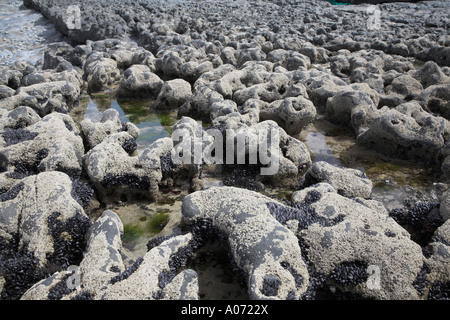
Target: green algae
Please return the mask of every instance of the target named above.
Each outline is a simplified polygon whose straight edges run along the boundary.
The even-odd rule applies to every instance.
[[[135,241],[144,234],[144,231],[142,227],[138,225],[126,224],[124,226],[124,232],[122,240],[125,243],[129,243]]]
[[[148,221],[147,225],[147,229],[150,233],[157,234],[161,232],[167,224],[168,223],[170,218],[169,213],[168,215],[169,210],[165,209],[167,210],[162,210],[159,212]]]

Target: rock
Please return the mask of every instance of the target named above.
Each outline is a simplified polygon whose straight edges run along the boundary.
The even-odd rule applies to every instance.
[[[311,165],[311,160],[309,152],[305,144],[298,140],[290,136],[272,120],[268,120],[252,125],[247,123],[240,114],[232,113],[224,116],[216,118],[213,123],[213,128],[221,131],[226,147],[223,151],[224,163],[232,166],[238,164],[256,165],[258,169],[253,179],[276,186],[293,186],[297,184],[299,179]]]
[[[27,74],[22,78],[21,83],[22,86],[30,86],[36,84],[47,82],[66,81],[70,82],[73,86],[81,88],[84,86],[81,69],[70,64],[70,63],[66,61],[59,65],[54,69],[36,70],[32,72]]]
[[[412,240],[424,247],[431,239],[435,231],[444,221],[439,212],[438,204],[430,201],[419,200],[405,208],[396,208],[391,210],[388,214],[392,217],[410,233]]]
[[[432,85],[426,88],[419,96],[417,100],[422,106],[426,110],[436,113],[449,120],[450,120],[450,84],[441,84],[439,85]]]
[[[190,83],[182,79],[175,79],[167,81],[163,84],[155,103],[153,107],[157,109],[172,109],[177,108],[181,106],[188,101],[192,94],[191,87]]]
[[[101,114],[96,122],[93,122],[89,119],[83,119],[80,124],[83,135],[88,149],[91,149],[101,142],[109,135],[115,133],[124,131],[130,134],[133,139],[137,139],[140,131],[134,124],[130,123],[122,123],[119,117],[119,112],[114,109],[108,109],[101,113]]]
[[[399,104],[412,100],[419,96],[423,90],[421,83],[409,75],[401,75],[393,80],[391,84],[385,88],[386,95],[380,94],[380,105],[386,105],[391,108],[395,108]]]
[[[300,206],[308,204],[310,209],[322,222],[314,223],[298,231],[298,237],[308,250],[306,259],[313,265],[316,273],[326,275],[330,285],[339,290],[335,295],[339,296],[340,291],[344,298],[347,293],[359,297],[387,300],[394,299],[418,299],[419,295],[414,287],[413,283],[420,271],[423,261],[422,251],[419,245],[410,240],[409,234],[391,218],[387,214],[382,205],[362,200],[355,201],[341,196],[333,191],[331,186],[327,188],[322,185],[302,190],[302,195],[294,193],[292,199]]]
[[[328,62],[330,58],[329,57],[330,53],[329,51],[325,49],[320,47],[316,47],[310,43],[306,43],[299,49],[299,53],[300,53],[308,57],[312,63],[326,63]]]
[[[307,289],[309,277],[305,265],[300,258],[301,252],[296,238],[293,233],[274,219],[270,213],[267,204],[275,201],[252,191],[230,187],[213,187],[203,191],[196,192],[189,195],[184,199],[182,207],[182,220],[193,229],[205,230],[201,234],[207,234],[207,228],[213,228],[223,235],[223,241],[228,245],[233,262],[245,275],[250,299],[298,299]]]
[[[6,86],[12,89],[18,89],[20,86],[23,75],[20,71],[6,66],[2,66],[1,68],[0,66],[0,85]]]
[[[226,46],[226,47],[222,49],[220,57],[224,64],[236,65],[237,61],[236,54],[237,56],[237,51],[235,48],[228,46]]]
[[[129,142],[134,140],[128,133],[124,132],[110,134],[104,140],[89,151],[83,158],[83,164],[90,181],[96,186],[99,192],[98,196],[101,198],[108,197],[112,198],[115,194],[124,194],[131,197],[135,194],[141,192],[144,196],[152,198],[156,197],[158,189],[158,183],[162,180],[161,163],[160,158],[167,155],[171,150],[173,146],[171,138],[163,138],[156,141],[145,149],[138,155],[129,155],[133,150],[128,148]]]
[[[434,84],[435,85],[446,84],[450,83],[450,78],[443,73],[441,69],[436,63],[432,61],[428,61],[423,65],[421,69],[416,71],[413,75],[414,78],[420,81],[424,89]]]
[[[249,61],[262,61],[266,59],[266,55],[261,49],[257,48],[243,48],[239,50],[238,50],[236,54],[236,60],[235,65],[239,67],[240,67],[245,63]],[[296,63],[302,63],[297,61],[293,61],[292,64],[293,65]]]
[[[16,91],[13,89],[5,85],[0,85],[0,100],[6,98],[10,97],[14,95]]]
[[[428,248],[430,255],[426,260],[422,268],[421,277],[417,279],[415,283],[416,287],[423,295],[425,297],[430,300],[444,300],[449,299],[448,290],[448,286],[450,281],[448,272],[447,272],[450,267],[449,259],[450,255],[450,239],[448,235],[450,234],[450,223],[448,221],[439,227],[434,234],[433,241],[429,244]]]
[[[336,189],[338,193],[346,197],[353,197],[370,198],[372,191],[372,182],[366,177],[364,173],[356,169],[344,168],[338,168],[324,161],[320,161],[313,163],[312,167],[306,172],[304,180],[304,186],[310,186],[317,183],[322,182],[328,183]]]
[[[98,92],[107,89],[120,80],[121,75],[120,71],[117,66],[117,62],[112,59],[104,57],[103,53],[98,52],[94,52],[87,57],[84,67],[84,76],[87,83],[89,93],[93,93]]]
[[[184,116],[190,117],[207,122],[210,120],[210,108],[213,103],[219,101],[223,100],[223,97],[218,93],[212,90],[206,86],[202,86],[197,88],[190,98],[179,108],[178,113],[178,117],[180,118]]]
[[[221,100],[214,102],[211,106],[210,113],[211,121],[212,121],[217,118],[223,116],[233,113],[239,113],[238,107],[236,103],[234,101],[230,100]]]
[[[45,172],[34,176],[30,176],[18,182],[3,195],[0,204],[0,237],[6,246],[2,246],[2,254],[5,258],[4,262],[0,264],[2,274],[6,275],[7,282],[2,293],[11,296],[21,294],[30,287],[45,274],[45,270],[55,270],[64,269],[73,264],[78,264],[81,259],[86,244],[84,240],[85,235],[91,223],[89,219],[85,214],[81,205],[76,198],[80,199],[86,195],[79,194],[77,190],[81,190],[68,176],[60,172]],[[22,260],[22,268],[18,270],[14,263]],[[92,195],[92,189],[89,195],[87,201]]]
[[[173,148],[171,152],[171,165],[170,172],[166,173],[174,179],[180,178],[180,176],[186,179],[196,179],[200,176],[203,165],[205,162],[205,156],[209,154],[207,152],[212,146],[213,138],[208,135],[203,129],[202,125],[193,119],[188,117],[183,116],[174,126],[172,136],[173,144]]]
[[[315,119],[316,115],[316,109],[311,101],[302,96],[300,96],[293,98],[286,98],[282,100],[278,100],[273,102],[266,107],[261,109],[260,114],[260,121],[273,120],[279,124],[289,135],[294,135],[300,134],[304,127]]]
[[[375,119],[369,129],[358,136],[357,140],[358,144],[362,145],[386,155],[388,155],[421,163],[434,163],[440,149],[448,139],[448,121],[440,117],[435,117],[423,111],[423,110],[417,102],[409,102],[401,105],[394,109],[388,110]]]
[[[383,69],[384,71],[393,70],[398,71],[396,72],[401,73],[408,72],[409,70],[413,70],[415,69],[412,63],[405,58],[394,55],[386,54],[382,55],[384,64]]]
[[[109,50],[112,59],[114,59],[117,63],[117,67],[122,70],[124,70],[134,66],[135,65],[145,65],[149,67],[152,72],[154,71],[154,62],[155,58],[152,53],[137,45],[133,43],[131,47],[129,42],[123,42],[113,47],[110,51]]]
[[[274,101],[279,100],[285,97],[286,88],[289,83],[289,79],[286,75],[282,74],[274,74],[266,82],[253,85],[249,87],[235,91],[233,94],[233,100],[239,105],[244,104],[246,100],[253,99],[258,99],[269,103]]]
[[[67,283],[69,283],[71,277],[77,277],[76,271],[63,271],[59,272],[56,272],[49,277],[39,281],[26,291],[20,298],[20,300],[54,300],[63,296],[71,291],[68,287]]]
[[[100,293],[103,288],[107,285],[112,278],[124,272],[126,268],[122,259],[121,253],[122,247],[123,225],[119,217],[113,211],[106,210],[95,222],[90,228],[86,236],[87,246],[83,256],[83,260],[80,262],[78,271],[82,276],[83,291],[88,291],[91,295],[95,296]]]
[[[78,267],[74,268],[75,273],[68,271],[57,273],[46,279],[37,283],[22,296],[22,300],[50,299],[75,300],[83,299],[94,300],[131,300],[157,300],[161,299],[174,300],[185,300],[198,299],[198,281],[196,272],[190,269],[180,270],[197,247],[191,234],[170,237],[150,250],[142,257],[138,258],[132,266],[125,270],[120,253],[122,246],[121,237],[123,230],[122,222],[114,212],[107,210],[102,215],[90,228],[88,234],[88,246],[83,259]],[[75,278],[79,282],[68,288],[67,283]]]
[[[297,70],[301,68],[305,70],[309,69],[311,63],[310,58],[300,53],[292,51],[288,51],[283,49],[278,49],[270,52],[267,56],[267,60],[274,63],[276,68],[277,65],[285,67],[289,71]]]
[[[83,142],[79,132],[78,128],[70,116],[58,113],[52,113],[37,121],[37,115],[26,109],[17,110],[9,113],[18,115],[19,111],[23,112],[21,116],[25,121],[24,125],[30,122],[30,126],[7,129],[1,133],[2,138],[1,144],[3,147],[0,152],[1,156],[6,162],[2,169],[12,175],[21,176],[21,177],[45,171],[61,171],[66,173],[73,178],[77,178],[81,176],[81,163],[84,152]],[[31,118],[30,120],[25,120],[26,118]]]
[[[87,247],[82,260],[80,264],[78,272],[82,273],[83,287],[94,294],[107,284],[110,279],[125,270],[125,268],[120,253],[122,243],[120,238],[123,234],[123,225],[119,218],[114,212],[108,210],[103,213],[101,217],[96,220],[87,233]]]
[[[449,220],[450,218],[450,193],[449,191],[445,191],[440,198],[440,206],[439,210],[440,214],[444,220],[445,221]]]
[[[357,135],[358,135],[368,129],[374,120],[378,117],[381,112],[377,108],[370,97],[365,93],[360,91],[346,90],[338,93],[327,100],[326,107],[326,118],[331,122],[342,125],[346,127],[350,125]]]
[[[112,280],[99,296],[100,299],[109,300],[138,299],[136,300],[148,299],[157,300],[161,299],[174,300],[194,300],[198,299],[198,277],[196,272],[192,269],[180,270],[185,265],[188,258],[192,255],[195,248],[195,242],[191,234],[189,234],[172,237],[153,248],[137,261],[134,266]],[[145,287],[141,283],[146,283]]]
[[[237,75],[232,78],[236,80],[241,78],[239,77],[242,75],[242,71],[237,70],[233,65],[229,64],[222,64],[222,65],[214,69],[204,73],[195,81],[194,86],[194,90],[197,90],[197,88],[203,85],[207,85],[222,78],[226,75],[232,73]],[[240,85],[239,83],[236,85]]]
[[[342,90],[344,86],[348,84],[337,77],[320,73],[318,74],[312,74],[309,72],[301,75],[302,79],[300,82],[305,85],[309,99],[314,103],[314,105],[319,113],[323,113],[325,111],[327,99],[335,95]]]
[[[35,97],[37,103],[33,103],[31,107],[36,110],[41,117],[42,117],[54,111],[66,113],[72,108],[80,96],[81,90],[79,86],[67,81],[55,81],[53,82],[49,82],[39,83],[25,87],[21,87],[15,92],[19,96]]]
[[[34,110],[30,108],[25,106],[21,106],[9,111],[5,109],[0,110],[1,115],[0,122],[0,130],[13,129],[24,128],[38,122],[41,118]]]
[[[184,79],[191,83],[195,83],[203,74],[213,70],[214,66],[212,62],[210,61],[199,62],[193,61],[183,63],[180,67],[180,76]]]
[[[151,70],[147,65],[133,65],[124,71],[122,80],[121,80],[117,95],[122,98],[134,98],[155,99],[158,95],[162,87],[164,82],[155,74]]]
[[[423,52],[419,53],[419,58],[423,59],[424,60],[432,60],[436,62],[437,64],[446,66],[450,66],[450,51],[448,47],[440,46],[435,46]]]
[[[197,86],[201,83],[205,83],[208,87],[217,92],[227,99],[233,99],[233,93],[238,90],[246,88],[242,82],[243,78],[245,78],[248,73],[244,70],[234,70],[222,75],[219,79],[212,81],[208,83],[206,80],[211,80],[211,78],[203,78],[195,83],[195,86]]]
[[[178,52],[174,51],[168,51],[161,57],[156,56],[160,59],[160,67],[156,67],[163,73],[165,77],[172,78],[178,78],[180,75],[180,66],[185,62],[183,58],[181,58]]]

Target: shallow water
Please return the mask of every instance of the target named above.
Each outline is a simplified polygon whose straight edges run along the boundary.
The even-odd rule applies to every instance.
[[[374,185],[373,189],[372,198],[383,203],[388,211],[422,199],[426,200],[433,199],[432,186],[435,178],[430,170],[407,162],[387,158],[375,152],[359,147],[353,134],[350,130],[334,125],[324,120],[319,120],[306,128],[298,138],[306,144],[314,161],[325,161],[336,166],[357,169],[363,172],[370,178]],[[137,139],[138,152],[160,138],[171,136],[172,129],[177,120],[177,110],[170,112],[159,112],[151,111],[151,101],[144,101],[116,100],[113,92],[92,95],[82,98],[79,106],[71,111],[72,116],[77,123],[86,118],[96,121],[102,112],[110,108],[118,110],[121,121],[126,122],[130,121],[142,131]],[[204,187],[223,186],[222,177],[203,175]],[[285,193],[293,190],[266,189],[268,195],[285,197]]]
[[[54,27],[48,20],[38,13],[23,6],[23,1],[17,0],[0,0],[0,65],[10,65],[17,61],[28,61],[34,64],[41,61],[45,50],[48,44],[54,42],[62,41],[64,38]]]
[[[161,138],[170,137],[173,125],[177,122],[177,111],[150,111],[151,102],[126,100],[116,100],[113,93],[104,93],[81,97],[80,101],[80,105],[69,112],[74,119],[78,123],[85,119],[89,119],[95,123],[98,119],[102,112],[110,108],[118,111],[121,122],[131,122],[137,126],[140,130],[139,138],[137,138],[138,152],[148,146],[155,141]]]
[[[382,202],[388,211],[393,209],[402,207],[406,204],[412,204],[419,200],[428,200],[433,199],[434,195],[432,189],[433,182],[436,180],[432,170],[404,161],[389,158],[370,150],[360,147],[356,143],[356,139],[351,131],[338,126],[333,125],[325,120],[320,120],[315,123],[308,126],[298,138],[305,143],[310,151],[313,161],[325,161],[336,166],[357,169],[365,173],[373,183],[372,199]]]

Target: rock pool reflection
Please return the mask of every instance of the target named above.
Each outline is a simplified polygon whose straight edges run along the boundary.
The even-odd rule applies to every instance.
[[[433,196],[432,186],[433,184],[433,175],[426,168],[403,161],[393,159],[389,159],[377,153],[360,147],[356,144],[356,140],[352,134],[324,120],[318,120],[314,125],[310,125],[299,137],[309,148],[313,161],[325,161],[336,166],[357,169],[365,173],[373,183],[372,199],[382,202],[388,211],[393,209],[402,207],[406,204],[422,200],[430,200]]]
[[[116,100],[113,94],[98,94],[86,97],[80,105],[71,112],[75,120],[79,122],[84,119],[89,119],[95,123],[103,111],[111,108],[117,110],[121,121],[124,122],[131,122],[137,126],[140,130],[140,136],[137,138],[138,152],[158,139],[171,136],[172,128],[177,120],[177,111],[154,111],[150,110],[151,103],[144,101],[122,100]]]

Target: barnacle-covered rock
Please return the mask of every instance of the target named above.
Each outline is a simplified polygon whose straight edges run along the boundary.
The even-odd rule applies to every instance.
[[[320,188],[312,187],[302,190],[301,194],[293,193],[293,201],[300,205],[306,201],[317,216],[324,220],[320,223],[314,223],[299,231],[298,235],[303,247],[307,248],[307,260],[312,263],[316,271],[326,275],[332,280],[328,283],[341,291],[361,296],[366,298],[383,299],[418,299],[419,295],[413,284],[422,267],[424,257],[420,246],[410,239],[409,233],[398,224],[387,213],[383,206],[374,202],[361,199],[352,200],[344,197],[335,192],[331,186],[327,188],[322,184]],[[337,223],[329,224],[335,219],[340,216]],[[315,195],[312,202],[310,196]]]
[[[300,134],[304,127],[313,121],[316,116],[316,109],[311,101],[302,96],[291,97],[275,101],[271,103],[266,107],[260,110],[260,121],[269,120],[273,120],[279,124],[289,135],[295,135]]]
[[[131,98],[135,99],[138,98],[155,99],[158,95],[161,89],[164,82],[155,74],[151,70],[149,66],[145,65],[133,65],[124,71],[120,86],[117,93],[120,98]]]
[[[79,130],[75,123],[69,115],[58,113],[52,113],[37,121],[38,116],[28,109],[20,109],[9,113],[9,118],[18,117],[17,122],[18,127],[10,128],[6,128],[0,133],[1,157],[4,161],[2,164],[2,175],[6,175],[10,178],[20,178],[28,175],[46,171],[59,171],[64,172],[74,178],[79,178],[81,175],[81,165],[84,148],[82,139],[79,134]],[[23,123],[24,127],[20,127]]]
[[[218,92],[214,91],[207,87],[208,86],[202,85],[204,86],[199,86],[196,90],[185,103],[181,106],[178,111],[178,117],[186,116],[201,120],[210,121],[211,106],[214,102],[223,101],[223,97]]]
[[[98,120],[95,122],[89,119],[83,119],[80,124],[84,139],[86,140],[86,144],[89,149],[93,148],[98,144],[103,141],[104,138],[111,134],[124,131],[130,134],[133,139],[137,139],[140,131],[134,124],[130,122],[124,123],[120,120],[118,111],[114,109],[108,109],[103,112],[99,115]]]
[[[172,139],[168,138],[159,139],[146,148],[138,156],[132,152],[134,148],[129,149],[130,143],[130,139],[135,140],[126,132],[120,132],[107,136],[101,143],[97,145],[86,154],[83,159],[84,166],[90,180],[97,188],[101,197],[113,196],[114,191],[129,193],[129,191],[136,192],[140,192],[151,198],[155,197],[158,190],[158,183],[162,180],[161,157],[168,155],[173,147]]]
[[[79,83],[71,82],[64,80],[59,81],[55,81],[39,83],[28,86],[20,87],[16,92],[17,96],[26,98],[34,97],[37,101],[31,105],[38,113],[42,117],[54,111],[65,113],[73,106],[80,96],[81,90]],[[14,99],[14,96],[10,97]]]
[[[81,205],[76,199],[73,188],[73,182],[66,174],[59,172],[45,172],[25,178],[16,184],[8,191],[0,205],[0,210],[2,218],[2,235],[11,240],[17,231],[20,239],[19,248],[25,247],[37,257],[42,267],[49,261],[65,263],[67,259],[63,255],[74,255],[76,252],[68,252],[72,245],[74,250],[79,250],[82,243],[75,243],[76,239],[82,239],[84,234],[72,234],[70,228],[74,231],[82,231],[85,226],[83,220],[88,220]],[[78,226],[76,222],[77,218],[82,224]]]
[[[438,228],[433,235],[430,242],[425,250],[427,258],[423,264],[421,272],[415,280],[414,285],[424,299],[435,300],[446,300],[450,299],[449,291],[450,285],[450,232],[450,223],[448,220]]]
[[[410,208],[397,208],[390,211],[389,215],[393,218],[401,225],[411,233],[413,240],[422,245],[428,243],[436,230],[440,226],[445,222],[442,216],[441,216],[438,203],[426,202],[419,202]]]
[[[84,212],[82,204],[78,201],[86,196],[79,193],[80,188],[74,187],[74,183],[66,174],[59,172],[45,172],[24,179],[14,185],[6,192],[1,194],[0,211],[0,240],[2,244],[0,254],[3,258],[0,264],[0,271],[6,280],[2,296],[7,299],[17,298],[37,281],[45,277],[46,273],[52,270],[66,269],[69,265],[79,263],[86,244],[84,239],[91,222]]]
[[[86,59],[84,66],[84,77],[88,87],[88,92],[93,93],[98,92],[106,89],[114,84],[120,80],[121,74],[116,61],[110,58],[104,56],[103,52],[92,52]]]
[[[67,288],[59,294],[58,299],[63,299],[65,295],[72,296],[78,294],[80,290],[89,292],[94,297],[111,279],[120,273],[124,272],[125,268],[120,252],[122,246],[121,237],[123,234],[123,226],[121,220],[114,212],[107,210],[96,221],[90,228],[86,235],[87,246],[80,264],[71,270],[66,270],[56,274],[33,285],[21,298],[23,300],[40,300],[51,299],[58,286]],[[66,277],[72,275],[72,281]]]
[[[357,138],[358,144],[377,151],[383,154],[422,163],[435,163],[439,151],[449,139],[449,130],[450,126],[448,120],[438,116],[434,116],[424,111],[417,102],[409,102],[398,105],[395,109],[389,110],[383,113],[373,121],[368,130],[360,134]]]
[[[299,140],[294,138],[289,135],[273,120],[268,120],[253,124],[251,113],[253,113],[249,107],[249,113],[242,114],[234,112],[214,119],[212,128],[221,130],[223,134],[223,140],[227,145],[223,153],[224,157],[223,163],[232,165],[245,163],[248,165],[256,165],[262,168],[255,177],[262,182],[278,186],[292,186],[297,184],[303,175],[311,165],[311,160],[309,152],[305,144]]]
[[[99,298],[109,300],[117,299],[121,300],[126,299],[136,299],[140,300],[144,299],[193,300],[198,299],[198,278],[197,274],[194,270],[188,269],[181,271],[180,270],[186,263],[187,259],[192,256],[195,246],[192,234],[188,233],[189,234],[172,237],[150,250],[140,259],[133,272],[129,274],[124,273],[123,277],[120,275],[116,278],[111,279],[110,284],[99,294]]]
[[[160,109],[174,109],[179,107],[185,103],[192,95],[191,87],[190,83],[185,80],[181,79],[175,79],[167,81],[163,84],[153,107]]]
[[[267,204],[275,201],[254,191],[231,187],[213,187],[206,190],[193,193],[184,199],[182,207],[182,216],[183,222],[192,227],[206,220],[211,221],[211,226],[224,234],[229,246],[234,263],[243,271],[246,276],[249,295],[251,299],[297,299],[305,292],[308,285],[309,276],[304,263],[301,259],[301,252],[297,239],[291,231],[274,219],[269,210]]]
[[[0,109],[0,130],[13,129],[24,128],[37,122],[42,118],[33,109],[26,106],[21,106],[9,111],[5,109]]]
[[[340,168],[332,165],[324,161],[319,161],[314,163],[306,173],[304,179],[304,185],[309,186],[321,182],[325,182],[333,186],[337,191],[340,194],[347,197],[357,197],[368,198],[372,192],[372,181],[362,172],[360,170],[347,168]]]
[[[90,228],[87,234],[87,248],[80,264],[69,269],[53,275],[37,283],[22,296],[23,300],[50,299],[77,300],[82,299],[97,300],[149,300],[165,299],[174,300],[193,300],[198,299],[198,281],[196,272],[190,269],[182,270],[188,258],[192,256],[197,245],[191,234],[169,237],[165,239],[149,250],[144,256],[137,259],[133,265],[125,269],[120,252],[122,245],[123,225],[119,218],[114,212],[107,210],[102,215]]]
[[[329,98],[326,104],[326,116],[329,121],[346,126],[350,125],[357,134],[359,134],[368,129],[374,119],[380,115],[380,112],[369,95],[360,91],[344,90]]]

